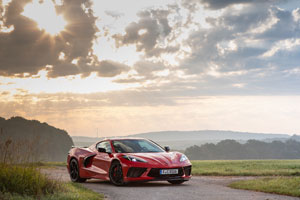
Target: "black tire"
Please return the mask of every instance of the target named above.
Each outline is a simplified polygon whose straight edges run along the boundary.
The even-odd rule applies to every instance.
[[[72,182],[85,182],[86,180],[85,178],[81,178],[79,172],[79,168],[78,163],[76,159],[72,159],[70,162],[69,166],[70,168],[70,178]]]
[[[117,186],[120,186],[125,185],[124,179],[123,177],[123,173],[121,164],[117,161],[114,161],[111,165],[109,171],[109,176],[111,183]]]
[[[168,180],[169,183],[174,184],[178,184],[176,185],[181,184],[185,181],[181,180]]]

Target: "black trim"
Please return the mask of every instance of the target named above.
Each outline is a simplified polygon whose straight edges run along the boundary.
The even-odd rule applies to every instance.
[[[91,166],[93,157],[97,155],[95,154],[88,156],[84,158],[83,163],[84,167],[90,167]]]
[[[188,166],[184,167],[184,172],[186,176],[190,176],[191,175],[192,167],[193,166]]]
[[[141,176],[147,169],[147,168],[132,167],[128,170],[127,175],[127,177],[136,178]]]

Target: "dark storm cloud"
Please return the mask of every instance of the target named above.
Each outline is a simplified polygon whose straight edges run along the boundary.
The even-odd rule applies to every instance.
[[[123,45],[134,44],[136,45],[137,51],[141,51],[145,52],[146,56],[157,56],[161,54],[159,53],[166,52],[173,52],[178,50],[178,47],[169,48],[162,48],[157,46],[158,42],[164,40],[170,33],[172,29],[169,25],[168,18],[169,11],[165,10],[146,10],[138,13],[139,21],[137,22],[133,22],[128,25],[125,30],[126,33],[124,35],[118,34],[114,36],[117,46]],[[139,32],[143,30],[145,32]]]
[[[99,67],[99,62],[93,53],[92,46],[98,30],[95,24],[96,20],[91,9],[91,0],[64,0],[62,5],[56,6],[57,12],[63,15],[67,22],[65,29],[58,36],[50,36],[44,31],[38,28],[36,22],[22,15],[23,9],[25,5],[31,2],[31,0],[13,0],[8,6],[2,20],[0,19],[6,27],[14,27],[14,30],[8,33],[0,32],[0,75],[9,76],[20,76],[24,73],[28,73],[31,75],[36,74],[39,70],[44,69],[48,65],[52,66],[49,76],[52,77],[81,74],[83,76],[89,75],[93,71],[98,72],[101,68],[101,64]],[[120,70],[120,64],[115,63],[111,65],[112,73],[106,66],[103,73],[99,71],[98,75],[116,75]],[[65,55],[63,60],[59,58],[62,53]],[[73,60],[78,60],[77,64],[73,64]]]

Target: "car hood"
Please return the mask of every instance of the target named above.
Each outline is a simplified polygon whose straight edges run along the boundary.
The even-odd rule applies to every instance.
[[[182,164],[184,164],[180,162],[180,159],[182,154],[178,152],[160,152],[156,153],[127,153],[126,155],[144,159],[148,163],[153,165],[164,166],[177,166]]]

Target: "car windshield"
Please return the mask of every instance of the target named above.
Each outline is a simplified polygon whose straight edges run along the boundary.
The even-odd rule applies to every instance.
[[[112,141],[113,146],[115,150],[115,152],[120,153],[138,153],[157,152],[164,152],[164,150],[162,148],[155,144],[151,142],[146,140],[141,140],[130,139],[126,140],[116,140]]]

